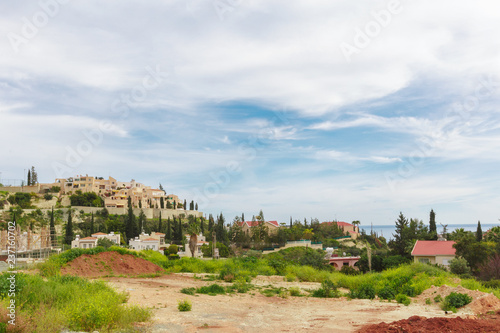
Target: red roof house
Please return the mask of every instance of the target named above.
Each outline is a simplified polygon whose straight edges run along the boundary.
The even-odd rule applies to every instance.
[[[446,266],[449,266],[449,261],[455,258],[456,250],[453,246],[456,243],[453,241],[428,241],[418,240],[415,244],[411,253],[414,258],[414,262],[428,263],[433,264],[438,264]]]
[[[348,232],[352,239],[356,239],[359,235],[359,227],[349,223],[340,221],[335,221],[333,222],[322,222],[321,224],[331,225],[334,223],[336,223],[339,228],[343,230],[341,231]]]

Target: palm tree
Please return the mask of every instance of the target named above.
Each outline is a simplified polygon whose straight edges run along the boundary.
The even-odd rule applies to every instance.
[[[192,257],[195,257],[196,250],[197,246],[198,234],[200,231],[200,227],[198,223],[196,217],[195,219],[191,221],[188,225],[187,232],[190,236],[189,243],[189,248],[191,252]]]

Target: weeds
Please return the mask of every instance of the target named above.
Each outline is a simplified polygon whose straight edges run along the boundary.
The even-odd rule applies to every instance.
[[[179,301],[178,302],[178,307],[177,307],[180,312],[182,312],[191,311],[192,307],[192,303],[189,300],[185,299],[187,300]]]

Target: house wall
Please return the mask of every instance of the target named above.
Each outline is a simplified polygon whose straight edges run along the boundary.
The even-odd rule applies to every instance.
[[[451,255],[441,256],[437,255],[439,256],[414,256],[414,262],[422,262],[419,260],[424,259],[428,259],[430,264],[437,264],[447,266],[450,264],[445,261],[449,261],[455,258],[455,256]]]
[[[447,255],[449,256],[436,256],[436,263],[441,264],[439,265],[449,266],[449,261],[450,261],[455,258],[455,256],[451,256]]]

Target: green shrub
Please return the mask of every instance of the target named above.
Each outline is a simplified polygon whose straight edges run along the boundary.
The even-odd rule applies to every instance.
[[[298,287],[291,287],[288,289],[291,296],[301,296],[301,289]]]
[[[500,280],[489,280],[491,281],[486,281],[482,282],[483,286],[487,288],[496,289],[500,289]]]
[[[437,303],[442,302],[443,300],[442,296],[440,295],[438,295],[434,297],[434,302]]]
[[[397,294],[395,298],[397,302],[405,305],[406,306],[410,305],[411,304],[411,300],[407,295],[403,294]]]
[[[241,293],[245,293],[249,291],[252,287],[252,285],[248,283],[247,282],[246,280],[242,278],[238,278],[234,283],[232,287],[231,288],[232,290],[236,290],[236,292]]]
[[[375,290],[373,286],[369,284],[364,284],[359,287],[360,288],[352,289],[351,290],[349,296],[350,298],[367,299],[374,299],[376,294]]]
[[[331,280],[327,279],[325,279],[321,284],[321,288],[317,289],[318,290],[313,291],[312,295],[313,297],[317,297],[332,298],[339,297],[340,295],[337,289],[337,287]]]
[[[186,299],[187,300],[179,301],[178,302],[178,310],[182,312],[191,311],[192,307],[192,305],[190,301]]]
[[[462,293],[451,292],[448,296],[446,296],[442,305],[442,309],[446,311],[450,310],[454,312],[459,308],[464,306],[468,304],[472,301],[472,297],[466,294]]]
[[[47,201],[52,200],[53,196],[50,194],[48,193],[44,195],[44,199]]]
[[[169,255],[176,254],[178,253],[178,246],[176,244],[172,244],[168,247],[168,251],[167,249]]]
[[[378,292],[378,296],[382,299],[388,300],[392,300],[395,299],[396,294],[396,290],[393,287],[386,285]]]
[[[169,254],[168,259],[169,260],[179,260],[180,258],[181,257],[177,254]]]
[[[459,257],[456,258],[451,260],[449,264],[450,264],[450,271],[454,274],[456,274],[460,276],[470,276],[471,272],[471,270],[466,260],[466,259]]]
[[[350,266],[343,266],[339,272],[348,275],[359,275],[360,273],[359,271],[354,268]]]
[[[285,275],[285,280],[288,282],[293,282],[297,280],[297,277],[293,274],[291,273],[289,273]]]
[[[431,299],[430,298],[426,298],[425,300],[425,304],[427,305],[431,305]]]
[[[204,286],[196,289],[196,291],[197,293],[206,294],[213,296],[219,294],[225,294],[226,292],[225,288],[217,284],[213,284],[209,286]]]
[[[179,292],[189,295],[195,295],[196,289],[193,287],[189,287],[191,288],[185,288],[181,289],[181,291]]]

